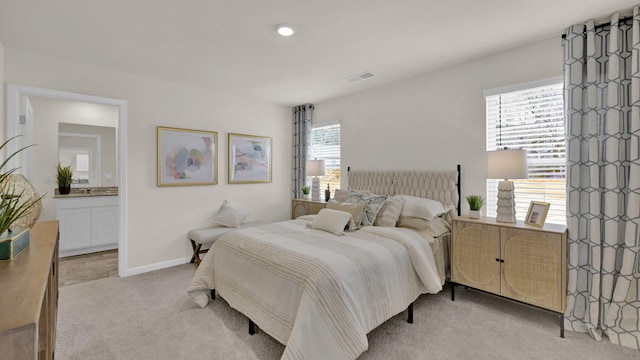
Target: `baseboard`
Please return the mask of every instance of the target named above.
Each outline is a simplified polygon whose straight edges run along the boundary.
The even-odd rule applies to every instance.
[[[163,262],[141,266],[124,270],[124,277],[136,275],[149,272],[163,269],[188,263],[190,262],[191,257],[184,257],[186,258],[181,258]]]

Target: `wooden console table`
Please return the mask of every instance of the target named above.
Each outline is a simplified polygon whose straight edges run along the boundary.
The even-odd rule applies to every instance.
[[[0,262],[0,345],[2,359],[53,359],[54,355],[58,294],[58,221],[53,221],[37,223],[31,230],[29,248],[23,253],[11,261]]]

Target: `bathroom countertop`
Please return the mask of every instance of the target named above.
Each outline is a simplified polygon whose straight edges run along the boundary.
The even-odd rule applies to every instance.
[[[59,191],[56,187],[53,198],[61,199],[68,198],[94,197],[107,196],[118,196],[118,187],[92,187],[90,188],[72,188],[70,193],[64,195],[59,193]]]

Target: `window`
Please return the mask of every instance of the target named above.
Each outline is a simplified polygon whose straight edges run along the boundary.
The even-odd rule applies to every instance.
[[[490,90],[486,92],[487,151],[497,150],[506,147],[512,149],[526,149],[530,179],[513,180],[515,185],[516,214],[517,220],[524,220],[531,201],[545,201],[551,204],[546,222],[566,224],[566,206],[565,133],[563,99],[563,85],[561,79],[552,79],[532,84],[527,84],[507,89]],[[487,179],[487,216],[495,216],[497,198],[497,183],[501,180]]]
[[[340,188],[340,124],[324,126],[313,127],[312,131],[311,154],[310,158],[325,159],[325,165],[326,175],[320,178],[321,190],[321,198],[324,199],[324,191],[329,183],[332,198],[335,190]]]

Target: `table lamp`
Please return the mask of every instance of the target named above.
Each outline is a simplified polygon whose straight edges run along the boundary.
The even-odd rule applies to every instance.
[[[505,148],[504,150],[492,151],[487,152],[488,158],[488,178],[493,179],[504,179],[498,183],[497,208],[496,221],[508,223],[516,223],[514,185],[514,183],[508,179],[524,179],[528,178],[528,170],[526,152],[525,150],[514,150]]]
[[[318,176],[325,176],[325,160],[320,160],[315,159],[313,160],[306,160],[306,176],[312,176],[312,201],[320,201],[320,180]]]

